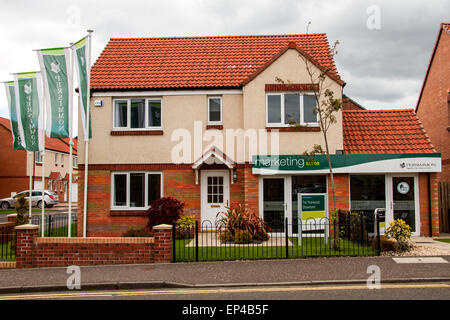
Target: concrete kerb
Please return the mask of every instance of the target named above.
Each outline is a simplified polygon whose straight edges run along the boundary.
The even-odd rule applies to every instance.
[[[193,284],[161,281],[141,282],[121,282],[99,283],[92,283],[82,284],[80,290],[72,290],[63,285],[22,286],[18,287],[8,287],[0,288],[0,294],[28,293],[39,292],[64,292],[68,291],[73,292],[110,290],[128,290],[176,288],[204,289],[217,288],[257,287],[292,286],[313,286],[336,285],[349,285],[366,284],[368,279],[357,279],[355,280],[337,280],[315,281],[283,282],[261,283],[228,283],[206,284]],[[435,277],[433,278],[423,278],[391,279],[382,280],[380,285],[391,283],[419,283],[442,282],[446,282],[450,281],[450,277]]]

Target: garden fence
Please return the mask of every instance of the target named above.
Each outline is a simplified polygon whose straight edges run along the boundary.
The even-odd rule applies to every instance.
[[[224,226],[204,220],[200,225],[197,220],[194,226],[182,228],[174,225],[172,232],[173,243],[172,250],[172,261],[177,262],[227,260],[251,259],[292,258],[335,256],[367,256],[380,255],[379,221],[369,214],[359,213],[348,213],[340,211],[338,222],[332,222],[325,218],[291,222],[286,219],[277,223],[272,220],[268,232],[269,238],[264,241],[252,241],[248,243],[237,243],[233,236],[224,237]]]

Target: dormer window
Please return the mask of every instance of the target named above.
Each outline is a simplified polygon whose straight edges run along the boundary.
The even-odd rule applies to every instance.
[[[288,127],[297,124],[303,126],[309,126],[318,127],[318,116],[314,109],[316,105],[316,100],[314,94],[296,93],[268,93],[266,96],[266,125],[269,127]]]

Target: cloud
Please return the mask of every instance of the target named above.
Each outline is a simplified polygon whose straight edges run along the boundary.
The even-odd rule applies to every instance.
[[[4,49],[0,53],[0,81],[10,80],[10,72],[34,70],[38,68],[36,56],[32,49],[56,46],[64,46],[79,39],[86,34],[86,29],[94,29],[93,40],[93,61],[97,58],[111,37],[176,36],[266,34],[280,34],[305,33],[308,21],[312,21],[308,31],[313,33],[326,32],[330,42],[340,40],[339,53],[335,58],[339,72],[347,83],[344,92],[368,108],[395,108],[415,106],[438,30],[440,22],[447,20],[447,0],[434,0],[433,5],[419,0],[403,1],[381,0],[339,1],[287,0],[283,1],[261,0],[257,1],[239,0],[167,0],[163,1],[111,0],[89,1],[85,0],[57,2],[48,0],[32,1],[17,0],[11,1],[0,0],[0,35]],[[380,30],[367,29],[368,9],[372,4],[380,8]],[[0,88],[0,115],[7,115],[5,91]]]

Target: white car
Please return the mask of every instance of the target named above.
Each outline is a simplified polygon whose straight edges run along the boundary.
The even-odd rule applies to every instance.
[[[0,199],[0,207],[3,209],[9,209],[14,207],[18,197],[23,194],[25,194],[25,198],[29,201],[29,192],[30,191],[26,190],[19,193],[12,197]],[[59,199],[57,194],[49,190],[44,190],[44,206],[50,208],[55,204],[59,203]],[[33,190],[31,199],[32,203],[32,206],[36,206],[42,209],[42,191],[38,190]]]

